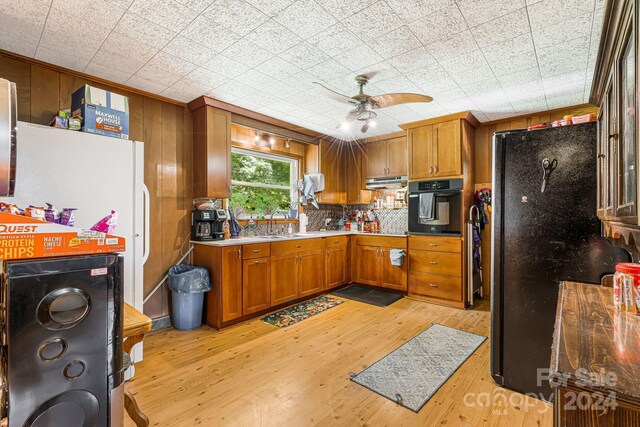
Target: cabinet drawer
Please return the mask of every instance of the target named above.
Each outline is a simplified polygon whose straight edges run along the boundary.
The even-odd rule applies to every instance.
[[[258,243],[254,244],[250,244],[244,245],[243,250],[243,259],[252,259],[257,258],[266,257],[270,256],[270,243]]]
[[[462,301],[462,279],[458,277],[444,276],[418,272],[409,272],[409,293],[417,295],[454,301]]]
[[[327,237],[326,240],[326,248],[328,249],[336,247],[343,247],[347,245],[347,236],[336,236],[334,237]]]
[[[461,253],[455,253],[428,251],[418,251],[414,250],[409,252],[409,267],[410,271],[460,277],[462,272],[461,267]]]
[[[423,236],[410,235],[408,239],[409,241],[409,250],[421,250],[443,252],[456,252],[460,253],[462,249],[462,241],[460,237]]]
[[[324,249],[324,242],[322,238],[313,238],[311,239],[290,240],[278,242],[273,242],[271,245],[271,250],[274,255],[317,249]]]
[[[406,249],[407,247],[407,239],[404,237],[378,236],[374,235],[368,235],[366,236],[358,235],[356,239],[357,239],[357,245],[368,246],[387,247],[391,248]]]

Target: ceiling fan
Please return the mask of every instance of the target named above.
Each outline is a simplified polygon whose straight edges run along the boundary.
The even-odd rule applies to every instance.
[[[313,82],[322,88],[327,96],[340,102],[346,102],[356,107],[348,113],[341,127],[346,130],[355,120],[365,122],[360,129],[362,133],[366,133],[370,126],[375,126],[374,119],[378,116],[374,110],[401,104],[423,102],[430,102],[433,100],[431,96],[413,93],[394,93],[371,96],[364,93],[364,87],[368,82],[371,76],[365,75],[357,75],[355,80],[359,87],[359,93],[350,97],[339,93],[329,88],[318,82]]]

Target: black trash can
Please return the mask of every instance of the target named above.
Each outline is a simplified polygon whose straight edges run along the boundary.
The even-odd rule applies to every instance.
[[[204,297],[205,292],[211,290],[211,286],[208,269],[202,267],[198,267],[186,264],[173,265],[169,270],[168,286],[172,293],[172,322],[174,327],[178,330],[185,331],[192,330],[201,326],[202,322],[202,317]]]

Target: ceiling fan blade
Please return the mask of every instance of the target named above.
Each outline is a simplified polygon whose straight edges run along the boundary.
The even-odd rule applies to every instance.
[[[434,99],[430,96],[413,93],[393,93],[391,94],[384,94],[370,97],[368,102],[371,102],[373,108],[379,109],[396,105],[409,103],[430,102]]]
[[[328,97],[333,99],[339,102],[354,103],[355,101],[350,97],[339,93],[329,88],[318,82],[312,82],[315,84],[319,86],[323,89],[324,94]]]

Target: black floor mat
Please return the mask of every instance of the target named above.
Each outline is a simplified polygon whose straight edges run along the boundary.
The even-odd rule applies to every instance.
[[[395,293],[371,289],[365,287],[354,285],[352,285],[339,290],[331,292],[333,295],[381,307],[385,307],[403,298],[403,295]]]

